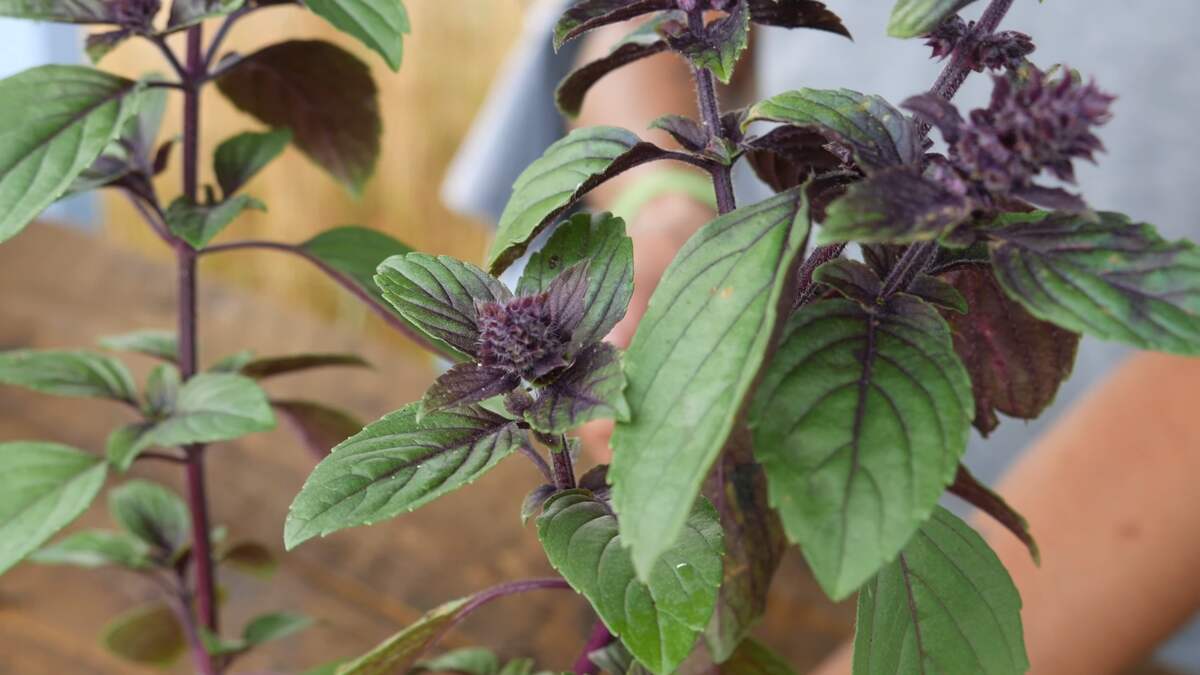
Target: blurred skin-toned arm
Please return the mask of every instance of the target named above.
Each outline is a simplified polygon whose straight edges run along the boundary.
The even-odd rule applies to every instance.
[[[1022,616],[1033,675],[1106,675],[1120,672],[1139,661],[1200,608],[1200,433],[1200,359],[1141,353],[1124,364],[1029,449],[997,490],[1027,519],[1042,551],[1042,567],[1035,567],[1023,545],[993,521],[981,515],[974,522],[1011,573],[1024,601]],[[814,675],[850,675],[849,648],[844,648]]]

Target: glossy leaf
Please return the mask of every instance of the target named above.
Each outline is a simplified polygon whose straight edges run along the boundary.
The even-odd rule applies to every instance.
[[[970,374],[976,407],[974,424],[985,437],[999,425],[998,412],[1020,419],[1035,419],[1053,402],[1060,386],[1070,375],[1074,364],[1080,336],[1029,314],[1022,305],[1006,295],[989,267],[971,264],[948,272],[942,277],[963,294],[970,309],[966,314],[943,314],[951,326],[955,348]]]
[[[270,401],[273,407],[292,427],[309,449],[319,458],[327,456],[332,448],[351,436],[359,432],[364,426],[355,416],[342,410],[314,402],[301,400],[276,400]]]
[[[302,244],[299,248],[319,264],[345,276],[360,290],[368,296],[378,305],[391,312],[392,308],[383,298],[381,292],[374,282],[375,274],[381,262],[391,256],[412,252],[410,247],[382,232],[359,226],[344,226],[325,231]]]
[[[813,128],[848,146],[860,166],[869,171],[913,163],[921,157],[921,143],[915,126],[905,115],[879,96],[865,95],[848,89],[826,90],[804,88],[786,92],[756,103],[746,113],[742,126],[758,121],[769,121]]]
[[[238,542],[220,554],[220,562],[246,573],[261,578],[268,578],[274,575],[278,567],[278,563],[273,553],[264,545],[249,541]]]
[[[795,671],[788,663],[757,640],[747,638],[738,646],[729,659],[721,663],[717,670],[719,675],[795,675]]]
[[[972,206],[964,196],[956,194],[935,181],[924,178],[915,167],[894,167],[879,172],[850,186],[844,195],[830,204],[826,211],[820,243],[828,243],[849,241],[898,244],[937,239],[970,217]]]
[[[892,564],[887,565],[859,594],[853,668],[854,675],[877,675],[916,672],[975,673],[990,675],[1021,675],[1030,667],[1024,646],[1020,614],[1021,600],[1004,566],[979,535],[946,510],[938,507]]]
[[[120,615],[106,626],[101,641],[109,651],[127,661],[135,663],[164,667],[171,665],[185,652],[186,644],[183,630],[170,607],[163,603],[154,603],[130,610]]]
[[[173,201],[165,211],[164,218],[170,230],[197,250],[203,248],[215,237],[245,211],[251,209],[266,211],[266,206],[261,201],[246,195],[236,195],[226,200],[212,205],[193,203],[182,197]]]
[[[141,480],[131,480],[109,492],[109,509],[114,520],[126,531],[169,557],[186,547],[190,543],[191,521],[187,507],[179,496],[161,485]]]
[[[102,486],[106,475],[106,466],[100,459],[70,447],[53,443],[19,441],[0,443],[0,574],[6,571],[45,542],[56,532],[79,516],[90,504]]]
[[[704,629],[713,611],[722,575],[722,534],[715,510],[705,499],[698,502],[687,517],[687,525],[682,534],[649,569],[644,583],[638,579],[610,508],[584,489],[560,492],[548,500],[538,521],[538,534],[550,562],[577,591],[586,596],[602,620],[640,662],[656,673],[672,673],[691,651],[697,634]]]
[[[807,28],[834,33],[850,38],[851,36],[839,17],[827,8],[824,3],[814,0],[749,0],[750,17],[753,22],[764,25],[788,28]]]
[[[425,650],[431,646],[470,610],[471,596],[448,602],[426,613],[415,622],[382,642],[366,654],[339,667],[335,675],[390,675],[407,672],[417,661]]]
[[[617,424],[612,440],[615,458],[610,472],[615,510],[621,515],[622,537],[640,574],[648,574],[654,563],[683,530],[688,513],[714,461],[731,434],[736,419],[766,359],[783,312],[789,309],[794,296],[788,289],[796,257],[803,248],[809,229],[805,200],[799,190],[792,190],[717,218],[694,235],[676,257],[656,289],[625,358],[626,398],[631,410],[631,421]]]
[[[1035,316],[1070,330],[1130,344],[1136,347],[1187,355],[1200,355],[1200,249],[1187,241],[1167,242],[1149,224],[1133,223],[1123,215],[1104,211],[1094,222],[1082,216],[1033,214],[987,232],[993,238],[992,258],[997,279],[1005,290]]]
[[[953,479],[968,438],[973,406],[968,375],[953,351],[949,328],[933,308],[912,296],[902,294],[868,308],[849,300],[831,299],[806,305],[790,320],[782,344],[765,376],[750,412],[756,454],[767,474],[771,504],[778,510],[789,538],[799,544],[819,584],[835,601],[846,597],[901,550]]]
[[[628,20],[650,12],[676,9],[675,0],[580,0],[568,7],[555,26],[553,44],[556,52],[565,43],[589,31],[603,26]]]
[[[687,58],[694,67],[709,70],[717,79],[726,84],[730,82],[737,62],[749,44],[750,13],[746,0],[734,0],[730,5],[728,14],[707,24],[700,36],[689,31],[667,38],[670,46]]]
[[[334,448],[329,457],[316,467],[290,508],[283,537],[288,550],[315,536],[323,536],[345,528],[374,523],[412,510],[478,479],[522,443],[522,433],[506,419],[476,407],[428,415],[417,423],[417,404],[411,404],[367,426],[360,433]]]
[[[625,221],[607,214],[578,214],[558,227],[546,245],[531,256],[517,285],[517,295],[531,295],[547,291],[554,279],[566,269],[584,261],[588,261],[588,291],[582,300],[588,311],[571,335],[578,342],[601,341],[624,316],[634,289],[634,244],[625,232]]]
[[[97,342],[104,348],[116,351],[139,353],[169,362],[176,362],[178,358],[178,346],[174,331],[158,330],[142,330],[123,334],[103,337]]]
[[[475,355],[479,336],[475,301],[496,302],[511,298],[511,293],[500,282],[475,266],[448,256],[433,256],[421,253],[411,253],[389,258],[380,264],[375,280],[385,299],[409,322],[459,361]]]
[[[316,369],[331,367],[371,367],[363,357],[350,353],[306,353],[293,355],[255,358],[243,365],[239,370],[241,374],[257,380]]]
[[[296,147],[357,195],[361,193],[367,180],[373,172],[379,155],[381,126],[376,87],[365,64],[339,47],[320,41],[289,41],[269,46],[242,59],[217,80],[218,89],[237,107],[270,127],[291,129]]]
[[[916,37],[930,33],[945,19],[976,0],[897,0],[892,12],[888,26],[888,34],[894,37],[905,38]]]
[[[488,255],[488,267],[493,274],[501,272],[522,255],[531,240],[585,194],[608,179],[637,165],[660,157],[663,151],[652,144],[642,142],[632,132],[613,127],[585,127],[573,131],[549,147],[540,158],[528,166],[514,183],[512,195],[501,215],[497,233]]]
[[[88,168],[120,130],[135,107],[130,101],[140,86],[133,81],[84,67],[47,65],[28,70],[0,81],[0,116],[5,126],[5,141],[0,147],[0,242],[9,239],[65,192],[78,175]]]
[[[620,352],[609,343],[593,343],[579,353],[570,367],[539,391],[537,399],[524,413],[524,417],[534,429],[546,433],[564,433],[589,421],[597,419],[614,419],[624,421],[629,420],[629,409],[623,394],[626,382],[622,369]]]
[[[401,0],[307,0],[306,6],[338,29],[356,38],[383,57],[394,72],[401,66],[403,50],[403,36],[411,31],[408,15]]]
[[[109,442],[109,459],[118,469],[126,470],[141,451],[155,445],[168,447],[197,443],[205,443],[232,440],[251,433],[272,430],[275,425],[275,419],[264,392],[253,380],[239,375],[224,373],[201,373],[186,382],[180,389],[174,410],[170,416],[135,429],[131,427],[121,443]]]
[[[100,530],[88,530],[72,534],[55,543],[35,551],[28,557],[29,561],[45,564],[69,565],[88,568],[97,568],[107,566],[115,566],[138,570],[147,569],[152,563],[149,547],[139,539],[126,533]]]
[[[214,154],[214,171],[218,182],[226,199],[235,193],[255,175],[274,159],[279,156],[292,140],[292,133],[287,129],[277,129],[265,132],[243,132],[228,139],[219,145]]]
[[[0,384],[14,385],[53,395],[65,396],[106,398],[122,402],[137,403],[136,389],[128,369],[119,361],[110,357],[83,351],[44,351],[19,350],[0,353]]]
[[[606,55],[574,70],[560,82],[555,93],[556,103],[560,111],[567,116],[574,117],[578,115],[588,90],[597,82],[611,72],[634,62],[668,50],[668,44],[658,32],[658,27],[672,15],[661,14],[645,22],[620,41],[613,45]]]

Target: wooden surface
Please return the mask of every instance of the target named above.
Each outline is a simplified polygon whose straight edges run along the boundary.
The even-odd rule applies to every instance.
[[[251,615],[274,610],[301,611],[319,619],[318,626],[246,657],[235,670],[293,672],[326,661],[359,653],[435,605],[502,581],[550,573],[531,528],[522,528],[517,517],[522,496],[540,480],[528,464],[515,455],[474,485],[403,518],[309,542],[283,557],[281,535],[286,508],[312,467],[311,457],[284,429],[209,449],[209,477],[215,522],[228,525],[231,538],[261,540],[282,556],[280,572],[268,583],[227,571],[219,579],[226,592],[224,632],[234,635]],[[0,348],[87,346],[98,336],[135,329],[171,327],[174,302],[171,270],[79,234],[37,225],[0,248]],[[206,362],[246,347],[265,355],[304,351],[359,351],[376,365],[375,370],[332,370],[282,378],[267,385],[273,393],[338,402],[371,420],[418,397],[433,376],[432,369],[382,342],[370,341],[240,292],[206,285],[202,290],[202,359]],[[24,564],[0,578],[0,672],[4,675],[81,675],[146,672],[113,659],[98,645],[97,635],[108,618],[156,595],[155,588],[134,574],[111,570],[90,571]],[[477,614],[451,636],[450,645],[487,645],[507,656],[535,656],[542,668],[567,669],[584,641],[591,620],[583,602],[568,591],[545,591],[494,603]],[[853,604],[832,605],[821,596],[793,550],[774,585],[772,607],[758,634],[804,673],[852,630]],[[54,398],[0,387],[0,440],[43,439],[67,443],[99,454],[109,429],[125,420],[125,410],[102,402]],[[141,461],[130,474],[180,486],[177,466]],[[101,501],[74,528],[111,526]],[[246,265],[289,265],[295,262],[265,253],[246,257]],[[130,359],[141,378],[150,361]]]

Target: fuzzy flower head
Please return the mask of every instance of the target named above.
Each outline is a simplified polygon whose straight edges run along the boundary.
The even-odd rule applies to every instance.
[[[533,380],[566,363],[566,353],[570,343],[570,334],[551,312],[549,292],[535,295],[516,297],[503,302],[480,303],[477,307],[478,321],[480,332],[478,354],[478,360],[481,365],[501,368],[524,379]]]
[[[931,59],[944,59],[960,49],[968,66],[979,73],[986,69],[999,70],[1006,69],[1015,71],[1024,64],[1027,57],[1036,49],[1031,36],[1015,31],[1002,31],[979,37],[974,36],[976,23],[965,21],[957,15],[952,15],[939,24],[926,38],[926,45],[932,49]]]

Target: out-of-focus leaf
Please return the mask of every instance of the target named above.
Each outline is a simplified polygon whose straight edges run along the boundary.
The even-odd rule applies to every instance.
[[[824,3],[816,0],[749,0],[750,17],[752,21],[759,24],[787,28],[807,28],[834,33],[850,38],[851,36],[839,17],[827,8]]]
[[[358,418],[344,411],[315,402],[300,400],[284,400],[274,399],[271,404],[291,425],[310,450],[320,459],[328,455],[331,449],[361,430],[364,425]]]
[[[748,637],[738,646],[729,659],[721,663],[717,669],[719,675],[794,675],[795,671],[786,661],[759,642]]]
[[[255,175],[281,153],[291,141],[292,133],[287,129],[278,129],[265,132],[243,132],[228,139],[219,145],[214,154],[214,170],[219,184],[226,199],[235,193]]]
[[[395,312],[383,298],[379,289],[374,282],[374,277],[381,262],[391,256],[412,252],[410,247],[382,232],[359,226],[343,226],[323,232],[299,246],[301,250],[320,264],[349,278],[358,289],[372,299],[374,303],[390,312]]]
[[[401,66],[403,50],[403,36],[409,33],[411,29],[407,13],[402,0],[307,0],[305,6],[340,30],[356,38],[383,57],[394,72]]]
[[[650,12],[676,9],[675,0],[580,0],[567,8],[555,26],[553,43],[556,51],[566,42],[579,36],[588,31],[610,24],[625,21]]]
[[[43,393],[62,396],[106,398],[123,402],[137,404],[136,388],[128,369],[119,361],[107,356],[81,351],[46,351],[18,350],[0,353],[0,383],[27,388]]]
[[[897,0],[889,20],[888,33],[892,37],[907,38],[916,37],[930,33],[945,19],[976,0]]]
[[[419,662],[410,673],[425,672],[441,673],[446,672],[462,673],[468,675],[495,675],[500,669],[500,664],[498,659],[492,651],[485,648],[469,647],[449,651],[436,657]]]
[[[313,624],[312,619],[306,616],[287,612],[276,612],[258,616],[251,620],[244,628],[242,638],[248,645],[252,646],[283,638],[303,630]]]
[[[158,330],[142,330],[123,334],[103,337],[98,342],[104,348],[116,351],[123,351],[143,354],[169,362],[176,362],[178,358],[178,346],[174,331]]]
[[[363,656],[342,665],[336,670],[336,675],[392,675],[405,672],[415,664],[425,650],[431,646],[470,609],[471,596],[448,602],[426,613],[415,622],[384,641]]]
[[[587,92],[598,81],[611,72],[631,63],[668,50],[668,44],[658,32],[659,26],[671,17],[673,13],[658,15],[639,26],[611,48],[608,54],[576,69],[560,82],[555,93],[557,106],[562,113],[571,117],[578,115]]]
[[[189,544],[191,530],[189,513],[185,504],[175,493],[158,484],[140,480],[131,480],[109,492],[109,510],[114,520],[125,530],[169,558]]]
[[[140,664],[164,667],[171,665],[183,654],[186,648],[184,633],[173,612],[165,603],[154,603],[133,609],[118,616],[105,627],[101,642],[109,651],[125,660]]]
[[[170,230],[196,249],[202,249],[215,237],[245,211],[250,209],[266,211],[266,206],[261,201],[246,195],[236,195],[226,200],[213,204],[198,204],[181,197],[176,199],[169,205],[164,214],[164,219]]]
[[[258,380],[286,374],[327,367],[370,367],[369,363],[360,356],[350,353],[308,353],[292,355],[255,358],[242,366],[238,371],[243,375]]]
[[[264,545],[256,542],[244,541],[235,544],[220,554],[220,560],[222,564],[231,566],[239,570],[260,578],[268,578],[273,576],[278,567],[278,563],[273,553]]]
[[[228,15],[241,7],[245,4],[245,0],[172,0],[168,23],[168,30],[173,32],[199,23],[206,19]]]
[[[126,533],[100,530],[88,530],[69,535],[61,540],[36,551],[29,556],[28,560],[44,564],[70,565],[88,568],[115,566],[138,570],[147,569],[152,563],[149,547],[139,539]]]
[[[916,167],[896,167],[884,170],[850,186],[844,195],[831,203],[827,208],[820,243],[854,241],[898,244],[936,239],[968,219],[971,213],[971,205],[966,198],[921,175]]]

